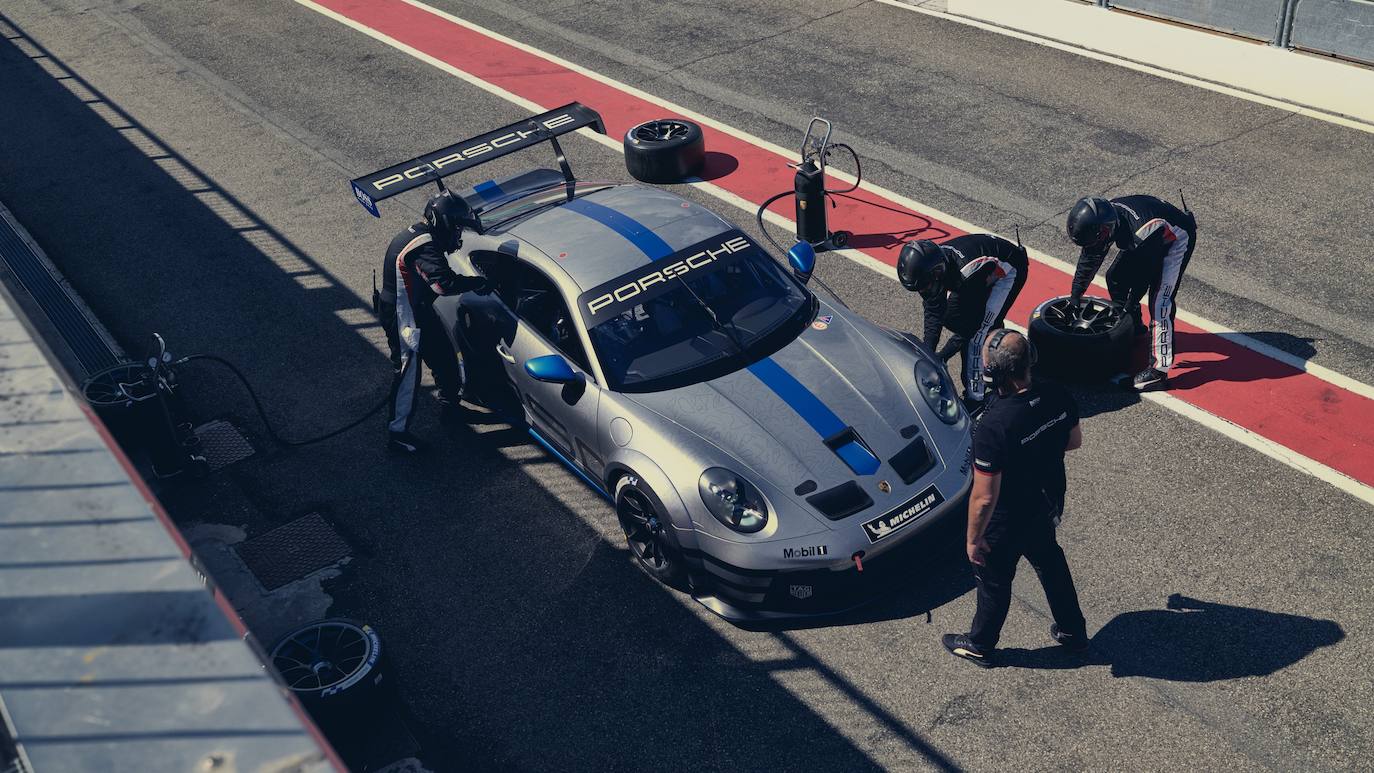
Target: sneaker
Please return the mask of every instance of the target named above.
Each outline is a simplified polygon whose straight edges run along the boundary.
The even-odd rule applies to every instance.
[[[971,641],[966,634],[945,634],[942,638],[942,643],[945,649],[955,656],[969,661],[983,668],[991,668],[993,664],[991,658],[991,651],[981,649]]]
[[[1087,650],[1089,641],[1085,635],[1078,635],[1068,634],[1060,630],[1056,623],[1050,626],[1050,636],[1056,643],[1068,650],[1074,652],[1082,652]]]
[[[428,450],[428,444],[407,432],[389,432],[388,450],[400,454],[411,455],[423,453]]]
[[[1161,387],[1165,385],[1167,381],[1167,373],[1155,368],[1148,368],[1135,375],[1132,381],[1132,388],[1138,391],[1145,391]]]

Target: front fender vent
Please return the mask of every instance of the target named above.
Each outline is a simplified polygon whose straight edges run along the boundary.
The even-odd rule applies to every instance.
[[[806,501],[831,520],[839,520],[864,510],[873,504],[873,500],[857,483],[852,480],[808,497]]]

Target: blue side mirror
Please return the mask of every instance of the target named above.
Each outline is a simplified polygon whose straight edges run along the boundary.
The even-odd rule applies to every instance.
[[[816,254],[813,246],[805,241],[799,241],[789,249],[788,254],[790,264],[795,276],[804,284],[808,282],[815,268]]]
[[[579,376],[562,356],[555,354],[551,354],[530,359],[525,364],[525,369],[528,375],[541,382],[567,384],[578,380]]]

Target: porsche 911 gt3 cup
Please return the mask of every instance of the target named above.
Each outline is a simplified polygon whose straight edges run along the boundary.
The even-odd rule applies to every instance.
[[[562,171],[538,169],[463,191],[475,214],[451,263],[460,271],[484,273],[494,290],[438,299],[435,308],[465,363],[468,396],[523,418],[534,438],[611,501],[639,566],[666,584],[688,588],[700,602],[729,619],[825,613],[853,606],[872,590],[862,587],[887,554],[958,510],[970,484],[970,425],[943,365],[911,335],[881,328],[849,310],[840,299],[808,283],[815,253],[800,243],[784,265],[720,215],[665,190],[633,184],[577,181],[565,161],[556,136],[587,126],[602,130],[597,113],[575,103],[352,181],[356,198],[374,213],[379,200],[544,141],[554,144]]]

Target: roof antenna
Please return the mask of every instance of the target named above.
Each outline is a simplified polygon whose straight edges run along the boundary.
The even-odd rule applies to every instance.
[[[1019,228],[1019,224],[1014,224],[1016,239],[1018,248],[1019,248],[1025,253],[1025,249],[1020,236]]]
[[[1179,190],[1180,195],[1180,199],[1183,207],[1184,212],[1190,212],[1186,202],[1186,198],[1184,196],[1184,192],[1182,187]]]

